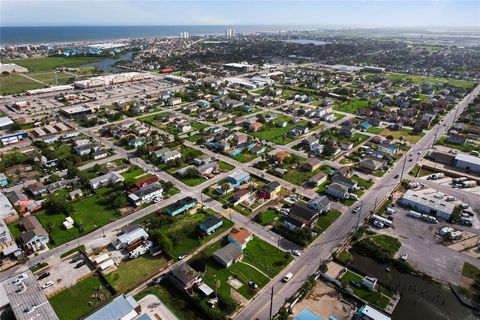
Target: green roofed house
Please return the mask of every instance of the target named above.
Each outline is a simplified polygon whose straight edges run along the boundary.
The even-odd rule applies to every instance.
[[[172,217],[182,213],[188,210],[189,210],[195,206],[197,202],[197,200],[191,197],[187,197],[180,200],[179,200],[164,210],[165,213]]]

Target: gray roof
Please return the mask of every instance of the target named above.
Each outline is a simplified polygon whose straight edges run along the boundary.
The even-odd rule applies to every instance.
[[[452,202],[448,202],[442,199],[438,199],[430,195],[422,194],[416,191],[412,190],[408,190],[402,197],[402,201],[409,201],[429,208],[435,210],[449,213],[453,213],[456,205]]]
[[[213,255],[217,260],[221,261],[225,264],[229,264],[232,260],[234,260],[238,258],[242,255],[242,251],[238,246],[233,243],[230,242],[230,243],[214,252]]]
[[[462,154],[458,154],[455,156],[455,160],[457,161],[461,161],[480,166],[480,158],[470,155]]]
[[[187,284],[198,276],[198,272],[194,270],[191,266],[186,263],[182,263],[173,268],[171,272],[174,277],[184,284]]]
[[[130,296],[121,295],[108,304],[103,307],[99,310],[85,319],[86,320],[117,320],[122,319],[134,309],[139,306],[135,299]]]
[[[10,302],[11,307],[17,320],[44,319],[53,320],[57,320],[59,319],[52,308],[35,277],[30,270],[25,272],[27,278],[22,280],[19,284],[14,284],[13,281],[18,278],[19,274],[3,282],[2,285]],[[18,293],[18,289],[21,289]]]

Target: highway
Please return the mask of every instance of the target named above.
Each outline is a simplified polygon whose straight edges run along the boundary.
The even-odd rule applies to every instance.
[[[270,319],[270,292],[273,285],[274,291],[272,314],[276,313],[283,305],[302,285],[312,274],[316,272],[320,263],[325,259],[329,259],[331,255],[349,236],[355,230],[357,219],[350,211],[341,215],[334,224],[316,239],[313,244],[304,250],[304,254],[298,258],[287,268],[261,290],[255,299],[236,315],[235,319],[242,320],[251,320],[255,319],[262,320]],[[414,167],[415,161],[410,162],[406,161],[410,154],[423,156],[430,148],[436,139],[442,135],[453,124],[456,115],[461,114],[471,98],[477,96],[480,90],[478,85],[470,94],[457,104],[444,119],[431,130],[401,159],[397,163],[383,178],[376,183],[374,187],[364,194],[361,199],[362,207],[359,219],[364,220],[374,208],[375,204],[380,202],[392,192],[401,180],[402,173],[406,174]],[[287,283],[283,283],[281,279],[287,272],[292,272],[295,276]]]

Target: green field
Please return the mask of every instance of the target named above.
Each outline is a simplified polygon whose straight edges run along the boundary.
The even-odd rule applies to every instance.
[[[257,217],[258,222],[262,225],[270,225],[276,221],[280,218],[280,214],[278,213],[274,210],[270,208],[265,211],[259,214]]]
[[[126,260],[120,263],[116,270],[106,275],[106,277],[110,284],[119,292],[126,292],[142,284],[147,279],[153,276],[165,265],[166,261],[163,257],[153,257],[149,255],[144,255],[137,258]]]
[[[45,87],[42,84],[29,79],[19,74],[11,74],[7,75],[0,75],[0,95],[8,95],[23,92],[27,92],[25,91],[29,90],[37,89]]]
[[[334,106],[334,108],[333,109],[338,111],[355,114],[356,113],[361,109],[368,106],[369,105],[369,101],[356,99],[353,99],[353,100],[341,103],[341,104]]]
[[[390,136],[392,136],[394,139],[401,140],[414,144],[418,142],[423,136],[424,134],[417,135],[413,134],[411,130],[407,129],[401,129],[397,131],[393,131],[386,128],[384,128],[379,134],[385,137]]]
[[[121,175],[125,178],[125,183],[130,184],[132,184],[152,176],[151,174],[145,174],[145,171],[141,168],[137,166],[131,166],[125,173],[124,171]]]
[[[263,124],[263,127],[259,131],[255,132],[247,132],[251,135],[277,144],[283,145],[288,143],[298,138],[298,137],[293,138],[286,135],[288,131],[298,126],[307,126],[308,121],[301,121],[297,123],[293,124],[294,123],[289,123],[290,118],[286,116],[280,116],[274,120],[272,124]],[[286,127],[283,128],[276,125],[276,123],[280,121],[285,121],[288,123]]]
[[[38,219],[43,226],[49,233],[51,240],[50,246],[53,247],[66,243],[90,232],[118,219],[121,215],[107,203],[106,196],[113,190],[109,188],[103,188],[96,190],[95,194],[76,201],[72,203],[75,212],[72,216],[76,224],[82,224],[84,231],[80,232],[79,228],[75,227],[68,230],[65,229],[62,224],[66,217],[63,213],[53,214],[47,214],[43,211],[39,213],[35,214]]]
[[[102,60],[102,58],[92,57],[74,57],[70,58],[62,57],[44,57],[40,58],[16,59],[5,60],[1,63],[14,63],[21,66],[26,67],[30,72],[49,71],[54,70],[59,67],[68,67],[73,68],[78,67],[82,65]]]
[[[423,83],[425,82],[442,84],[443,85],[445,84],[451,86],[460,87],[468,89],[473,87],[475,83],[470,81],[461,80],[444,78],[432,77],[417,75],[404,74],[394,73],[390,73],[386,75],[387,79],[392,81],[397,80],[406,80],[410,81],[415,84]]]
[[[99,279],[94,275],[79,282],[73,286],[62,291],[49,299],[49,301],[58,317],[63,320],[75,320],[83,318],[98,308],[107,303],[113,298],[109,292],[105,288]],[[97,298],[93,298],[94,294]]]
[[[325,215],[323,215],[319,217],[316,227],[314,228],[315,232],[319,233],[319,234],[325,231],[329,226],[334,223],[339,216],[340,218],[341,212],[335,210],[331,210]]]

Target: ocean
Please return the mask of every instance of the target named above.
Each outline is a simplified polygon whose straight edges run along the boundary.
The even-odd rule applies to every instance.
[[[174,36],[178,36],[180,32],[187,32],[191,35],[224,34],[226,28],[232,28],[238,33],[267,32],[273,32],[295,30],[310,30],[317,29],[319,26],[293,25],[243,25],[231,26],[209,25],[192,25],[188,26],[66,26],[44,27],[0,27],[0,45],[25,44],[30,44],[86,41],[101,41],[134,38],[144,38]]]

